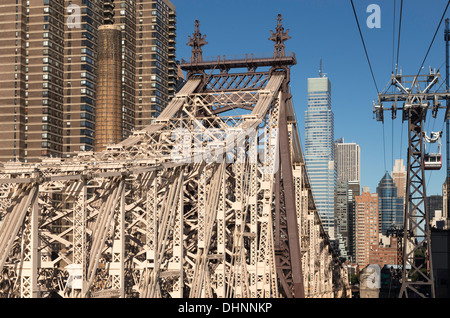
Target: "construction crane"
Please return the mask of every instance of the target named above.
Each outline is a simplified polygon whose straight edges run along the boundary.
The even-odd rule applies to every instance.
[[[406,189],[406,199],[404,219],[402,284],[399,297],[435,297],[431,252],[431,242],[430,238],[431,232],[429,223],[426,192],[425,171],[427,167],[427,157],[425,151],[424,143],[427,139],[435,140],[436,136],[435,132],[431,138],[425,137],[424,126],[429,109],[435,119],[439,109],[445,109],[447,119],[447,107],[441,104],[441,100],[447,100],[450,96],[447,90],[440,90],[440,73],[430,68],[429,74],[412,76],[392,73],[391,79],[385,90],[378,94],[378,100],[373,109],[377,121],[384,121],[384,111],[392,111],[392,119],[396,119],[397,111],[402,111],[402,120],[408,122],[407,180]],[[390,103],[390,108],[384,105]]]

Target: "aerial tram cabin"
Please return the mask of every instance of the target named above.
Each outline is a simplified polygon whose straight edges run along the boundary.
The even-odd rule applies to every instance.
[[[423,162],[425,171],[426,170],[440,170],[442,167],[441,143],[440,137],[441,139],[442,132],[431,132],[432,136],[431,138],[427,136],[425,132],[424,131],[424,136],[425,140],[429,143],[434,143],[439,140],[439,148],[438,153],[425,153]]]
[[[440,170],[442,166],[442,155],[439,153],[428,153],[424,155],[424,166],[425,170]]]

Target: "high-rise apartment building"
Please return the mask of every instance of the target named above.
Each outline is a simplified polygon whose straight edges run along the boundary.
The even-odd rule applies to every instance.
[[[360,181],[348,181],[348,250],[350,258],[353,260],[356,254],[356,202],[355,198],[361,194]]]
[[[135,100],[136,106],[135,110],[136,114],[136,128],[139,129],[151,123],[160,113],[174,95],[176,91],[177,81],[177,66],[175,57],[176,31],[176,16],[174,4],[167,0],[136,0],[136,59],[135,87],[136,91]],[[130,0],[120,1],[121,5],[125,2],[125,9],[128,3],[134,3]]]
[[[363,187],[363,191],[361,195],[355,197],[356,205],[356,232],[356,263],[362,268],[369,264],[370,250],[371,247],[378,244],[379,235],[378,212],[379,203],[378,194],[374,193],[370,193],[370,189],[367,187]]]
[[[342,237],[346,245],[347,256],[351,258],[354,254],[354,210],[355,206],[354,197],[360,194],[360,182],[361,178],[360,163],[360,146],[355,143],[345,143],[343,138],[339,138],[334,145],[334,153],[337,182],[338,186],[337,187],[336,195],[343,194],[344,183],[347,189],[346,193],[347,197],[345,199],[346,202],[345,217],[343,208],[335,207],[335,222],[341,223],[344,218],[345,220],[346,227],[336,226],[336,237]],[[339,199],[335,199],[343,202],[344,199],[343,197]],[[341,184],[341,189],[339,192],[339,184]]]
[[[355,197],[360,195],[360,190],[359,181],[345,181],[338,178],[335,194],[335,232],[339,247],[340,256],[352,261],[356,253],[355,250],[355,216],[356,204]]]
[[[2,75],[0,79],[0,100],[2,136],[0,155],[1,161],[32,159],[42,156],[60,157],[63,152],[63,93],[64,77],[63,73],[64,57],[64,43],[65,5],[63,0],[48,1],[1,0],[0,5],[0,26],[2,30],[0,37],[0,71]]]
[[[348,181],[357,181],[360,183],[361,178],[360,163],[360,146],[355,143],[344,143],[344,139],[340,137],[335,143],[334,157],[336,165],[337,179]]]
[[[3,31],[0,36],[0,109],[3,115],[0,119],[1,133],[0,161],[34,161],[41,157],[70,157],[81,151],[95,150],[97,93],[98,43],[98,28],[105,23],[109,24],[113,21],[122,30],[121,55],[122,138],[126,138],[135,129],[141,128],[157,117],[176,91],[178,69],[175,58],[176,15],[174,5],[168,0],[104,0],[38,0],[34,1],[14,0],[0,0],[0,26]]]
[[[389,230],[393,228],[398,228],[403,227],[403,223],[404,219],[403,214],[403,205],[404,201],[403,197],[398,197],[398,191],[393,179],[387,171],[380,181],[377,188],[377,192],[379,199],[379,232],[386,235]]]
[[[349,256],[349,224],[351,221],[349,218],[349,193],[348,182],[343,180],[338,179],[335,194],[335,235],[338,242],[340,256],[346,258]]]
[[[334,116],[331,107],[331,84],[328,78],[321,74],[319,78],[308,78],[308,105],[305,114],[305,160],[308,173],[311,183],[313,196],[321,219],[325,230],[326,230],[331,238],[335,237],[334,228],[334,193],[336,185],[336,176],[334,158]]]
[[[26,99],[25,94],[25,88],[27,72],[26,55],[27,32],[26,27],[27,9],[24,1],[16,2],[0,0],[0,27],[2,31],[2,35],[0,38],[0,74],[3,74],[0,78],[0,111],[2,115],[0,119],[0,127],[2,127],[0,134],[1,143],[0,150],[0,160],[19,160],[25,157],[25,119],[27,116],[25,104]]]
[[[64,61],[63,70],[64,82],[63,141],[63,157],[71,157],[82,151],[90,151],[95,149],[95,128],[97,100],[98,74],[98,28],[104,24],[104,2],[88,0],[65,0],[64,4],[66,13],[64,23]]]
[[[128,137],[136,125],[137,116],[136,115],[136,88],[137,84],[136,65],[137,56],[136,49],[136,38],[137,34],[136,25],[138,19],[137,14],[138,1],[126,0],[114,0],[114,25],[119,26],[121,30],[122,70],[122,128],[123,138]],[[147,4],[150,0],[146,0]]]

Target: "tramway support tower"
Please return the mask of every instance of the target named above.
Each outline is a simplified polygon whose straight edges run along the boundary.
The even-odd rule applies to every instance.
[[[262,55],[246,54],[239,57],[203,57],[206,36],[201,34],[199,21],[195,21],[195,31],[187,44],[192,47],[192,60],[181,62],[181,68],[187,72],[185,84],[153,123],[117,144],[110,145],[102,152],[82,152],[72,159],[47,158],[36,164],[18,163],[4,163],[0,170],[0,297],[138,297],[145,298],[170,297],[201,298],[351,297],[346,267],[338,258],[323,227],[315,206],[302,154],[293,105],[289,88],[291,67],[297,63],[295,54],[285,52],[284,43],[288,38],[279,15],[276,31],[270,39],[275,42],[274,54]]]
[[[424,139],[425,135],[424,126],[429,110],[432,117],[436,119],[439,109],[445,109],[445,120],[448,116],[448,108],[441,104],[441,100],[446,100],[450,95],[446,90],[439,90],[442,86],[439,82],[441,74],[430,68],[429,74],[421,75],[410,75],[392,74],[391,79],[384,92],[378,93],[378,102],[374,104],[373,111],[377,121],[384,121],[384,111],[390,111],[394,120],[397,116],[397,111],[402,111],[402,120],[408,122],[407,176],[406,193],[406,199],[404,219],[402,284],[399,297],[414,297],[435,298],[431,249],[431,232],[428,215],[425,176],[426,164],[426,155],[424,147]],[[385,104],[391,106],[386,108]]]

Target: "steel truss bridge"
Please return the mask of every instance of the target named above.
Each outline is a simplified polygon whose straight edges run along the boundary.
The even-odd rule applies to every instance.
[[[187,45],[192,46],[192,59],[181,66],[188,72],[186,83],[154,122],[118,144],[111,145],[103,152],[82,152],[72,158],[44,158],[38,163],[9,162],[2,165],[0,173],[0,297],[139,297],[143,298],[176,297],[193,298],[350,297],[346,267],[338,259],[323,228],[314,202],[302,153],[289,86],[291,66],[296,64],[295,54],[285,54],[283,42],[290,38],[282,26],[279,15],[276,31],[269,39],[275,42],[274,57],[256,58],[248,56],[237,60],[222,59],[203,61],[201,47],[207,43],[201,35],[197,20],[194,34]]]

